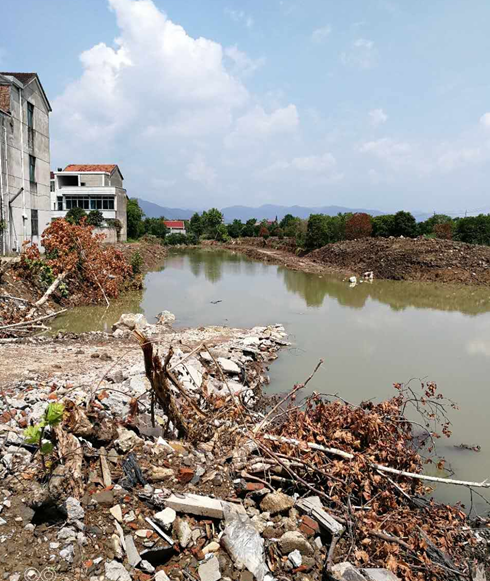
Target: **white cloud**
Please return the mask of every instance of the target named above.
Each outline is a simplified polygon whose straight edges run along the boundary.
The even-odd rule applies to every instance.
[[[490,112],[486,112],[480,119],[480,123],[487,128],[489,128],[490,130]]]
[[[374,109],[369,112],[370,123],[375,127],[385,123],[388,119],[388,117],[384,111],[380,108],[376,109]]]
[[[367,70],[376,66],[378,58],[378,52],[374,42],[370,40],[362,38],[359,38],[354,41],[348,51],[342,52],[340,57],[341,61],[344,65],[351,66],[361,69]]]
[[[326,153],[323,155],[319,156],[297,157],[292,160],[291,165],[294,168],[300,171],[317,173],[328,172],[334,168],[337,163],[335,157],[330,153]]]
[[[290,160],[278,160],[257,173],[257,178],[270,181],[281,181],[295,179],[310,186],[325,185],[338,182],[344,178],[343,174],[337,171],[337,162],[334,156],[330,152],[325,154],[300,157],[296,157]]]
[[[54,133],[59,139],[58,150],[66,150],[65,143],[73,144],[75,134],[78,142],[71,155],[77,155],[84,143],[92,146],[95,139],[102,141],[108,148],[112,139],[120,135],[147,136],[175,135],[196,136],[226,128],[231,124],[233,111],[246,105],[250,97],[243,83],[225,68],[223,49],[219,43],[203,38],[195,39],[189,36],[182,27],[172,22],[149,0],[108,0],[116,15],[120,33],[115,49],[102,42],[81,54],[83,73],[79,79],[68,85],[64,93],[55,100],[53,110]]]
[[[265,64],[266,60],[263,56],[258,59],[252,59],[244,52],[238,49],[236,45],[231,47],[226,48],[224,52],[225,56],[229,58],[233,63],[233,67],[232,72],[237,75],[246,76],[251,75]]]
[[[240,10],[239,11],[228,8],[225,8],[225,12],[233,21],[238,23],[243,22],[247,28],[251,28],[254,24],[254,20],[251,16],[247,15],[244,11]]]
[[[362,153],[368,153],[380,158],[378,159],[389,160],[396,159],[407,155],[411,153],[412,149],[411,145],[407,143],[394,140],[390,138],[382,138],[374,141],[366,142],[359,147],[359,151]]]
[[[479,147],[474,148],[465,148],[449,150],[439,155],[437,162],[441,170],[448,172],[470,165],[477,164],[485,159],[485,152]]]
[[[331,26],[327,25],[325,26],[314,30],[311,36],[311,39],[314,43],[321,44],[327,39],[330,34],[331,34],[332,30]]]
[[[257,105],[256,107],[237,119],[234,130],[225,140],[225,144],[229,147],[246,144],[257,140],[267,138],[271,136],[291,133],[295,132],[299,125],[299,116],[295,105],[291,104],[285,107],[276,109],[268,114],[262,107]]]
[[[216,184],[216,171],[211,167],[207,163],[204,156],[201,154],[196,154],[193,160],[188,165],[186,175],[188,179],[199,183],[208,189],[213,188]]]

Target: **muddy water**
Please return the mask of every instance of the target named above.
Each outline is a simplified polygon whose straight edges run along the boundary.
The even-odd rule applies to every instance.
[[[271,367],[271,391],[283,392],[307,377],[321,357],[326,362],[309,386],[313,390],[339,394],[349,401],[386,398],[395,393],[391,384],[422,378],[436,382],[444,395],[458,402],[461,409],[450,414],[453,425],[453,438],[441,442],[441,448],[459,479],[482,480],[490,476],[490,431],[487,426],[490,406],[490,290],[382,281],[352,287],[341,281],[263,264],[226,251],[188,251],[171,254],[162,270],[146,275],[144,292],[131,295],[116,303],[108,310],[102,307],[78,309],[57,321],[57,326],[75,332],[109,328],[124,311],[143,312],[151,323],[159,311],[166,309],[176,314],[179,326],[195,326],[216,324],[247,327],[279,322],[284,324],[294,345]],[[453,500],[462,496],[467,501],[464,490],[439,486],[438,496]],[[456,444],[481,445],[481,453],[461,451]]]

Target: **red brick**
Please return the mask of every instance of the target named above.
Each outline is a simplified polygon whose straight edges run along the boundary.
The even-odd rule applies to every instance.
[[[261,483],[257,482],[247,482],[246,485],[246,491],[249,492],[253,492],[261,490],[265,488],[265,485]]]
[[[194,469],[182,467],[179,470],[177,478],[178,478],[179,482],[185,484],[190,482],[194,476],[195,472]]]
[[[304,524],[311,529],[312,529],[316,532],[319,532],[320,528],[318,522],[307,515],[302,516],[302,523]]]

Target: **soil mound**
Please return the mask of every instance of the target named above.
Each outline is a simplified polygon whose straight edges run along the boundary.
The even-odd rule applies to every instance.
[[[360,275],[367,271],[373,271],[375,278],[404,280],[450,282],[468,284],[490,284],[490,247],[474,245],[446,240],[421,238],[414,239],[404,238],[365,238],[331,244],[310,253],[307,257],[317,263],[350,271],[354,274]]]

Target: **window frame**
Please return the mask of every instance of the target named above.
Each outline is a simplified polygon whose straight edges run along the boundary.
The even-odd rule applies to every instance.
[[[29,154],[29,179],[31,183],[36,183],[36,157],[32,155]]]
[[[31,236],[39,236],[39,211],[36,209],[32,209],[31,207]]]

